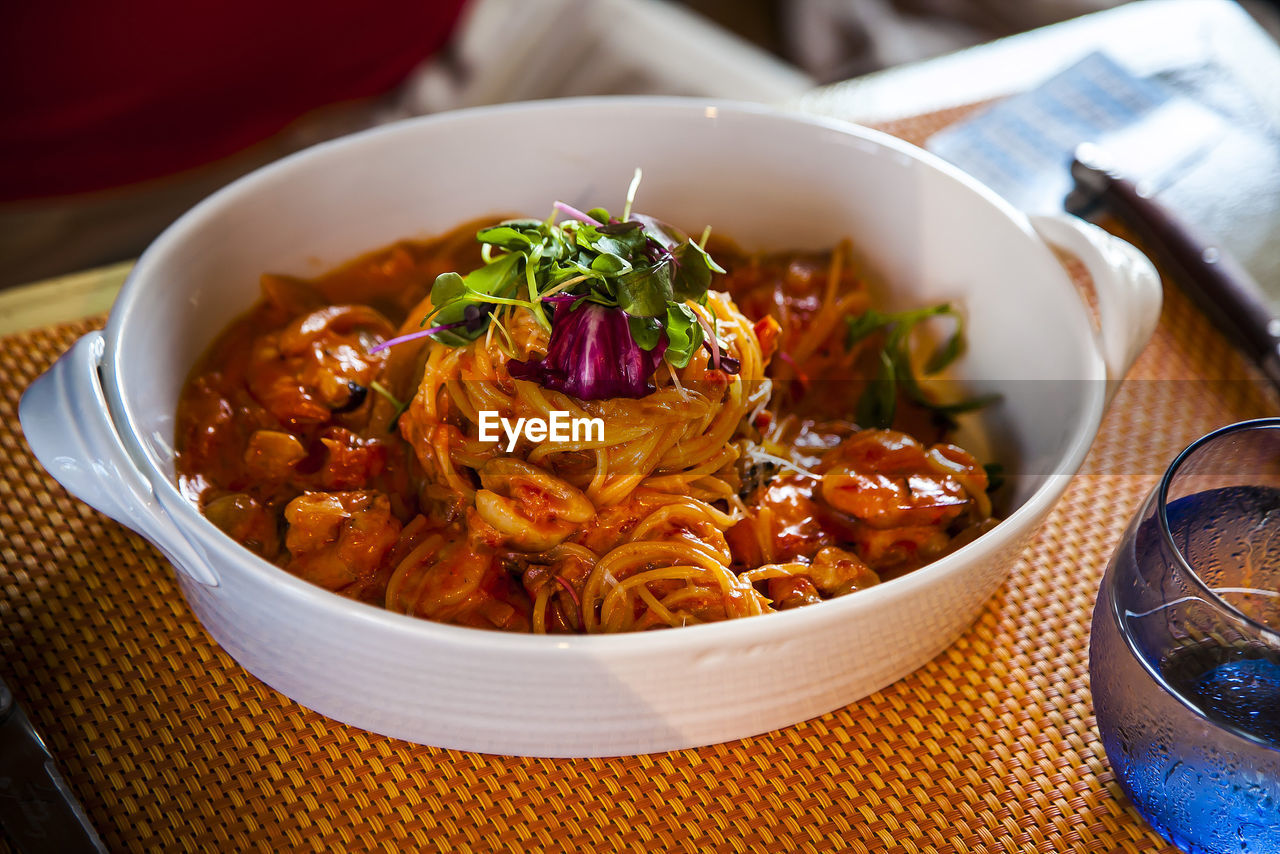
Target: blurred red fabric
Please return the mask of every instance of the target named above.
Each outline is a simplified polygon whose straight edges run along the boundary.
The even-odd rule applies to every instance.
[[[299,117],[322,106],[378,95],[396,86],[415,66],[444,45],[466,0],[380,0],[374,4],[344,0],[134,0],[115,3],[45,0],[0,4],[0,201],[97,191],[163,176],[214,161],[268,138]]]

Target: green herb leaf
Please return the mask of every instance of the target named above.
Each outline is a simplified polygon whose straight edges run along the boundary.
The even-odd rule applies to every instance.
[[[688,236],[672,226],[662,221],[650,216],[642,214],[633,214],[631,219],[643,225],[645,234],[663,248],[673,252],[681,244],[688,241]]]
[[[533,245],[530,237],[515,227],[505,224],[480,230],[476,236],[478,241],[502,248],[512,252],[517,252],[527,249]]]
[[[935,306],[898,312],[883,313],[872,309],[859,316],[847,318],[846,346],[850,348],[859,341],[880,330],[887,328],[901,335],[907,335],[920,323],[932,317],[945,315],[960,319],[957,313],[947,302]]]
[[[629,246],[625,240],[616,238],[606,235],[601,235],[597,234],[597,239],[589,248],[598,253],[608,255],[614,255],[620,257],[630,255],[634,252],[634,246]]]
[[[987,475],[988,482],[987,493],[997,491],[1005,482],[1005,468],[1001,463],[995,462],[983,464],[983,467]]]
[[[599,233],[612,235],[632,233],[633,232],[643,232],[643,226],[639,221],[633,220],[628,220],[614,223],[607,223],[597,227]]]
[[[656,318],[631,316],[628,321],[633,341],[643,350],[650,351],[656,347],[662,338],[663,330],[663,324]]]
[[[438,309],[462,297],[466,287],[462,276],[455,272],[446,272],[438,276],[433,285],[431,292],[432,305]]]
[[[897,362],[886,350],[879,353],[880,364],[877,376],[872,380],[858,402],[856,416],[858,423],[864,427],[872,426],[884,429],[892,425],[896,407],[897,390],[896,386],[897,372]]]
[[[669,266],[664,264],[634,269],[618,277],[615,282],[615,295],[618,305],[631,316],[660,317],[667,313],[667,305],[673,298],[673,293]]]
[[[388,426],[388,433],[393,433],[397,427],[399,419],[408,408],[412,400],[401,401],[396,398],[387,388],[378,381],[374,380],[369,384],[371,389],[388,400],[394,408],[393,416],[390,420]]]
[[[847,327],[846,340],[846,348],[850,349],[858,343],[891,322],[889,318],[874,309],[869,309],[862,315],[846,318]]]
[[[955,402],[942,404],[930,402],[927,405],[929,409],[945,416],[951,416],[977,410],[996,403],[1000,401],[1002,397],[999,393],[990,393],[960,400]]]
[[[505,220],[497,225],[501,226],[513,228],[530,235],[536,235],[544,232],[546,223],[541,219],[527,218],[516,218]]]
[[[451,272],[439,275],[432,287],[431,298],[435,311],[431,318],[433,325],[446,325],[462,321],[470,304],[486,309],[494,302],[485,297],[509,299],[515,292],[520,280],[519,263],[524,257],[520,254],[510,252],[464,276]],[[459,327],[434,333],[432,339],[451,346],[461,346],[479,337],[487,327],[487,323],[482,323],[475,328]]]
[[[965,346],[963,317],[956,313],[950,312],[955,320],[955,328],[951,336],[930,356],[924,367],[925,374],[935,374],[942,371],[956,360],[963,352]]]
[[[859,316],[847,318],[846,347],[851,348],[878,332],[885,332],[885,339],[879,354],[880,365],[877,376],[869,385],[859,400],[857,418],[865,426],[886,428],[892,425],[896,411],[896,399],[899,391],[908,398],[944,418],[983,407],[999,399],[999,395],[988,395],[946,404],[935,403],[923,391],[913,369],[909,349],[910,336],[917,325],[933,317],[946,316],[955,319],[955,331],[926,361],[923,371],[926,376],[937,373],[953,363],[964,350],[963,319],[949,303],[943,303],[935,306],[885,314],[871,309]]]
[[[596,256],[591,262],[590,269],[594,272],[602,273],[606,276],[616,276],[631,270],[633,265],[624,258],[611,252],[606,252]]]
[[[666,331],[668,346],[664,357],[673,367],[681,369],[687,366],[692,356],[702,345],[704,336],[702,327],[693,311],[685,305],[672,302],[667,306],[666,317]]]
[[[686,241],[673,252],[677,268],[672,284],[674,296],[677,300],[696,299],[707,291],[711,283],[713,273],[725,273],[724,268],[717,264],[703,248],[692,241]]]
[[[512,253],[502,256],[466,275],[463,279],[466,288],[469,293],[481,295],[502,296],[514,290],[519,278],[519,262],[524,259],[520,254]]]

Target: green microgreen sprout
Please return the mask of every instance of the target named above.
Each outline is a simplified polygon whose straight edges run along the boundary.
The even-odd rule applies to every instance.
[[[914,369],[909,350],[910,337],[918,326],[931,318],[948,317],[954,321],[953,333],[926,359],[922,369],[924,376],[934,375],[944,370],[962,354],[965,346],[963,317],[947,302],[935,306],[898,312],[882,312],[871,309],[860,315],[847,317],[846,348],[850,349],[877,332],[885,334],[883,344],[877,355],[877,373],[858,401],[856,416],[859,423],[868,427],[888,428],[893,424],[900,390],[909,399],[948,421],[958,414],[984,407],[998,400],[999,395],[984,395],[951,403],[937,403],[925,394]]]
[[[711,228],[705,229],[697,243],[669,224],[632,211],[643,173],[637,168],[628,188],[621,218],[613,218],[604,207],[584,211],[558,200],[547,220],[513,219],[477,231],[484,265],[465,275],[453,271],[437,277],[431,291],[432,310],[421,322],[422,329],[382,343],[374,351],[425,336],[451,346],[461,346],[480,337],[495,322],[494,309],[502,305],[528,309],[542,329],[552,332],[556,313],[576,310],[583,300],[625,312],[634,343],[647,352],[664,344],[663,358],[675,368],[684,368],[698,348],[707,347],[716,366],[735,371],[736,360],[720,357],[721,346],[703,318],[684,304],[690,300],[704,305],[713,274],[725,272],[704,250]],[[510,346],[511,337],[501,329]]]

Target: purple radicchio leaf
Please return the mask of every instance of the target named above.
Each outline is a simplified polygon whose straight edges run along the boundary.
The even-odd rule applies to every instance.
[[[511,360],[506,364],[512,378],[536,382],[546,388],[565,393],[582,400],[597,400],[611,398],[641,398],[655,390],[650,380],[661,361],[666,349],[665,337],[651,350],[643,350],[632,338],[627,313],[618,308],[604,306],[591,302],[583,302],[575,308],[557,307],[546,357],[525,362]]]

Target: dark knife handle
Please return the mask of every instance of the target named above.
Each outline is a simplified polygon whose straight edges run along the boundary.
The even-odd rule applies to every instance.
[[[0,824],[9,840],[22,854],[42,854],[47,851],[62,854],[107,854],[107,849],[94,829],[83,808],[58,771],[51,754],[4,682],[0,678]]]
[[[1101,205],[1134,232],[1143,247],[1235,345],[1250,357],[1276,386],[1280,388],[1280,320],[1274,316],[1253,276],[1219,243],[1209,238],[1173,211],[1142,192],[1133,182],[1109,169],[1100,150],[1088,145],[1078,148],[1071,170],[1077,189],[1067,198],[1067,210],[1083,215],[1088,207]]]

